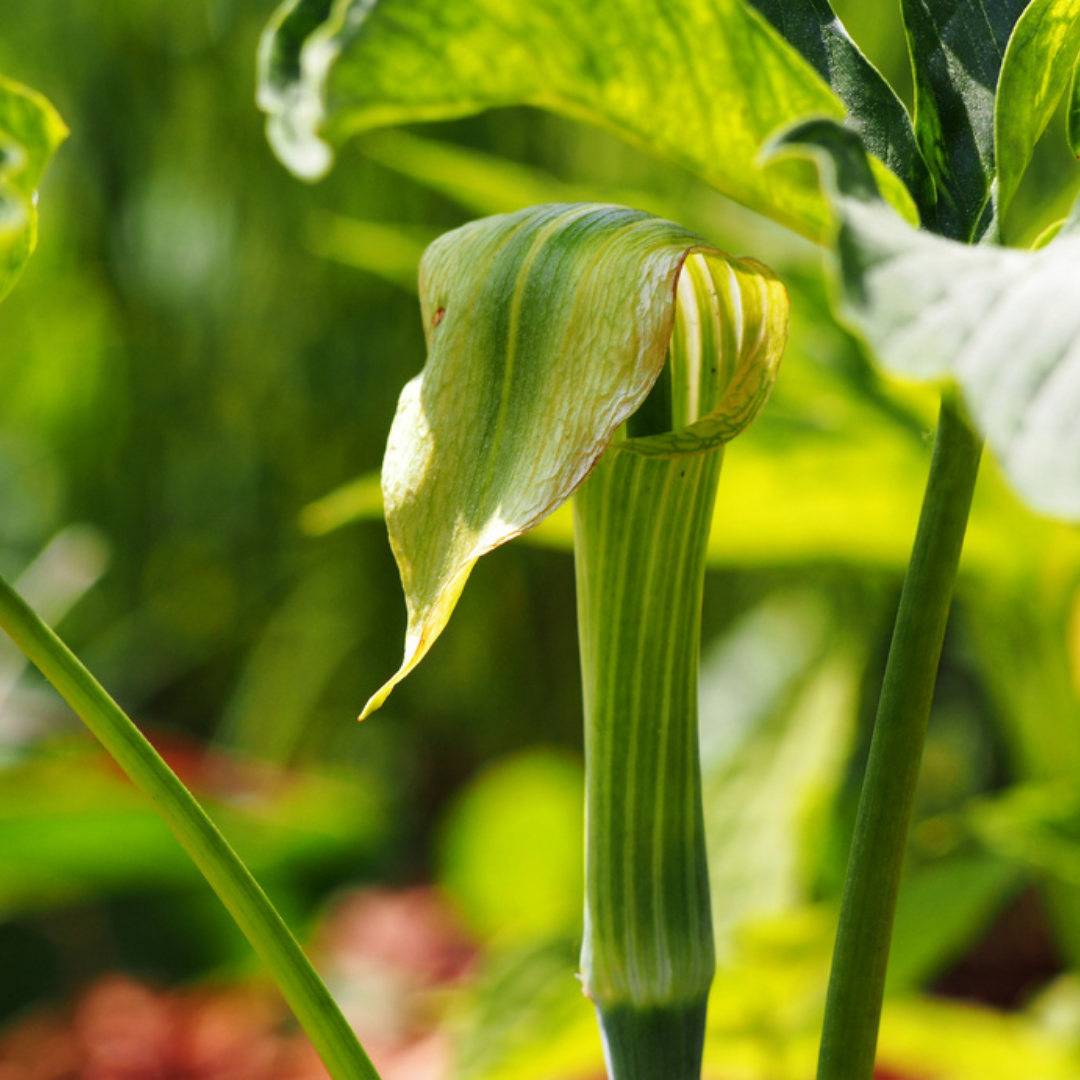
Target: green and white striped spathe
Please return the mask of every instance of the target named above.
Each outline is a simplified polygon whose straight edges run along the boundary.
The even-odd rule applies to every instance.
[[[787,334],[787,296],[768,269],[751,260],[731,259],[678,225],[619,207],[585,204],[544,206],[475,222],[440,239],[429,248],[421,264],[421,303],[429,353],[424,372],[405,387],[391,431],[383,469],[383,489],[390,539],[401,573],[409,613],[405,653],[400,671],[367,703],[365,716],[381,705],[393,687],[418,663],[445,626],[472,567],[480,556],[534,526],[570,497],[659,379],[674,333],[679,343],[665,378],[672,387],[677,430],[627,442],[627,447],[646,455],[665,457],[698,452],[729,440],[751,421],[768,396]]]

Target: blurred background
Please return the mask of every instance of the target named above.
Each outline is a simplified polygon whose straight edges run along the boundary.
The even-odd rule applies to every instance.
[[[254,100],[254,55],[271,0],[114,1],[107,5],[8,0],[0,8],[0,71],[48,95],[73,131],[41,188],[41,246],[0,315],[0,567],[47,616],[195,790],[316,958],[388,1080],[592,1080],[603,1073],[591,1012],[574,978],[581,909],[582,759],[572,566],[566,513],[479,564],[445,638],[375,718],[357,726],[357,710],[399,662],[405,611],[380,515],[376,473],[399,390],[424,362],[414,270],[429,239],[474,217],[546,201],[613,200],[678,219],[727,250],[771,262],[793,294],[793,338],[773,403],[728,454],[710,553],[702,679],[702,747],[720,969],[711,1010],[706,1075],[715,1080],[801,1080],[812,1077],[832,933],[876,693],[929,459],[936,395],[883,380],[828,312],[820,253],[677,171],[592,130],[524,109],[358,139],[320,185],[300,184],[273,159]],[[1080,1078],[1080,535],[1022,509],[986,461],[934,708],[897,927],[880,1080]],[[0,643],[0,1080],[323,1076],[229,919],[164,828],[16,651]],[[1080,175],[1053,124],[1006,224],[1009,242],[1025,244],[1068,206]],[[908,99],[911,85],[893,4],[837,4],[857,39]]]

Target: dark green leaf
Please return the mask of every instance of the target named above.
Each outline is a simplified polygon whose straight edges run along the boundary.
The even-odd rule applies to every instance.
[[[848,125],[860,135],[869,152],[884,163],[905,182],[924,220],[932,220],[936,196],[930,173],[918,147],[910,117],[894,91],[856,45],[826,0],[749,0],[827,82],[848,109]]]
[[[1069,145],[1074,155],[1080,159],[1080,61],[1074,66],[1067,118],[1067,134]]]
[[[807,63],[740,0],[542,0],[496,6],[477,0],[353,0],[331,6],[324,0],[288,0],[265,35],[261,55],[260,104],[270,114],[269,135],[279,155],[298,174],[314,178],[330,167],[331,147],[356,131],[379,126],[468,115],[492,107],[529,104],[601,125],[696,172],[734,198],[814,237],[821,237],[829,216],[818,191],[795,162],[762,168],[756,159],[763,140],[779,126],[810,114],[842,116],[842,106]],[[911,208],[904,186],[882,168],[887,197]]]
[[[970,241],[997,230],[990,190],[994,176],[994,105],[999,76],[1009,37],[1029,0],[901,0],[913,62],[915,82],[915,130],[925,158],[938,184],[938,220],[941,232],[955,239]]]
[[[1080,518],[1080,282],[1080,212],[1075,211],[1057,239],[1038,251],[1020,251],[985,245],[973,247],[910,228],[880,199],[862,145],[852,133],[829,121],[811,121],[786,134],[782,143],[813,148],[823,163],[824,182],[841,223],[837,239],[840,263],[842,313],[893,373],[924,380],[955,379],[962,388],[969,409],[1017,489],[1037,510],[1070,519]]]

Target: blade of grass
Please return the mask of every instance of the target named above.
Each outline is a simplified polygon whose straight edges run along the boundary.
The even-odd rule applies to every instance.
[[[60,639],[6,581],[0,578],[0,625],[47,678],[152,804],[207,880],[271,974],[334,1080],[379,1080],[379,1076],[329,992],[269,899],[203,809],[127,716]]]

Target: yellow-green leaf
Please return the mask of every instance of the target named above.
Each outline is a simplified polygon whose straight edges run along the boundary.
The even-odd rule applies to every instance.
[[[384,460],[383,491],[390,539],[402,576],[408,610],[405,657],[400,671],[368,702],[364,716],[379,706],[396,684],[418,663],[442,630],[478,557],[534,526],[569,498],[659,378],[671,343],[671,413],[685,432],[620,441],[623,451],[671,455],[719,446],[749,423],[771,386],[787,331],[787,296],[772,272],[752,261],[731,259],[678,225],[619,207],[582,204],[544,206],[472,223],[436,241],[421,262],[421,305],[429,352],[426,368],[403,391]]]
[[[53,107],[40,95],[0,76],[0,300],[12,289],[34,249],[37,233],[36,189],[55,150],[67,135],[67,129]]]
[[[456,117],[499,106],[531,104],[603,126],[700,174],[730,196],[811,236],[822,236],[829,214],[811,175],[793,161],[763,169],[756,160],[762,141],[778,126],[809,114],[843,116],[843,106],[805,60],[741,0],[532,0],[526,3],[489,0],[347,0],[287,0],[267,32],[261,50],[260,104],[270,114],[269,133],[278,155],[298,174],[314,178],[330,167],[331,147],[359,129]]]
[[[1032,0],[1018,21],[1009,40],[999,78],[995,103],[995,150],[998,187],[996,197],[998,218],[1003,216],[1031,159],[1035,145],[1047,126],[1068,84],[1080,50],[1080,0]]]

